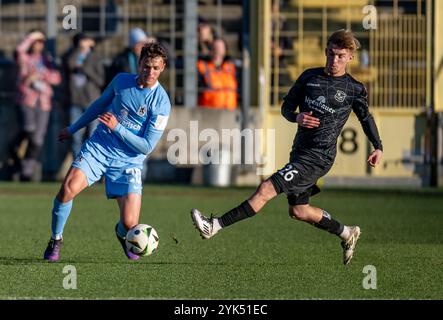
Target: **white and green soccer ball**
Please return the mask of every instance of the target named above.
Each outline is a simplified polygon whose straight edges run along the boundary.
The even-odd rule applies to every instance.
[[[129,251],[139,256],[147,256],[153,254],[157,249],[159,243],[159,239],[158,235],[156,231],[152,226],[145,224],[139,224],[129,230],[126,236],[126,246]]]

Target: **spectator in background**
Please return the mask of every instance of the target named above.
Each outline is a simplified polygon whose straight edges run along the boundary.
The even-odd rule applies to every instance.
[[[212,47],[214,39],[214,32],[212,28],[208,22],[203,18],[199,18],[198,25],[198,51],[199,59],[209,59],[210,57]]]
[[[227,55],[227,46],[225,41],[219,38],[214,40],[210,58],[209,60],[199,59],[198,63],[199,85],[199,106],[205,108],[233,110],[237,108],[237,91],[238,85],[236,75],[236,68],[234,64]]]
[[[129,33],[129,46],[122,52],[115,57],[112,63],[111,68],[111,73],[109,79],[113,79],[117,74],[122,72],[134,74],[138,73],[137,67],[138,59],[139,59],[142,47],[147,43],[156,41],[155,37],[148,37],[142,29],[138,28],[132,28]]]
[[[95,44],[95,40],[81,33],[74,35],[73,42],[73,46],[66,53],[63,57],[63,65],[66,81],[66,94],[65,94],[67,106],[69,110],[69,117],[70,123],[76,122],[90,104],[100,96],[102,88],[105,82],[104,75],[104,67],[99,59],[93,51]],[[73,134],[72,149],[74,159],[80,150],[85,134],[85,128]],[[98,120],[90,122],[87,127],[88,131],[87,134],[90,137],[98,124]]]
[[[21,181],[30,181],[33,175],[44,141],[47,130],[50,113],[52,106],[52,100],[53,92],[52,85],[58,85],[61,81],[61,75],[56,69],[49,55],[44,54],[45,44],[45,35],[40,31],[31,31],[19,44],[16,49],[15,55],[18,68],[17,85],[17,103],[21,110],[22,114],[22,127],[14,142],[11,152],[13,153],[12,157],[16,161],[20,160],[17,154],[19,146],[27,138],[28,143],[25,155],[21,162]]]

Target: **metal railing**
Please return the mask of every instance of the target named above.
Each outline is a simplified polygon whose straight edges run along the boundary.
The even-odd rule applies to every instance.
[[[57,30],[52,30],[56,35],[55,55],[59,57],[69,48],[73,34],[80,32],[84,32],[91,36],[102,39],[96,46],[97,53],[101,56],[106,64],[110,63],[113,57],[125,47],[128,42],[128,31],[134,27],[139,27],[146,31],[149,35],[157,38],[167,45],[172,59],[168,69],[163,78],[163,83],[169,93],[173,104],[180,105],[184,103],[184,74],[183,70],[184,48],[184,12],[185,0],[36,0],[32,1],[24,0],[0,0],[0,37],[1,41],[0,48],[6,56],[11,58],[15,47],[23,36],[31,29],[39,28],[47,32],[47,6],[54,6],[57,13],[55,26]],[[226,36],[235,43],[237,35],[231,30],[229,34],[225,30],[225,24],[234,18],[225,12],[225,7],[231,7],[232,1],[217,0],[202,2],[198,8],[198,15],[209,17],[210,22],[219,35]],[[67,5],[75,6],[77,15],[77,30],[65,30],[63,26],[65,15],[62,10]],[[238,14],[241,10],[241,1],[233,5],[240,8],[234,11],[239,19]],[[234,48],[231,52],[235,58],[239,57],[238,49]]]
[[[328,35],[334,31],[344,28],[351,29],[359,40],[362,46],[349,68],[350,73],[365,84],[368,90],[370,103],[372,107],[417,109],[425,107],[427,90],[426,82],[428,61],[427,50],[427,36],[429,32],[426,9],[430,6],[430,0],[382,1],[360,0],[356,1],[344,0],[328,1],[311,0],[313,1],[295,0],[285,1],[271,0],[270,5],[272,30],[270,40],[271,51],[270,64],[270,89],[269,102],[271,106],[279,106],[282,99],[298,76],[307,68],[324,65],[325,61],[324,51]],[[364,6],[371,6],[376,9],[377,29],[365,28],[362,22],[365,17]]]
[[[418,108],[426,106],[426,66],[428,62],[426,56],[426,21],[423,16],[415,15],[401,15],[397,16],[381,16],[378,21],[378,32],[371,33],[371,38],[370,58],[372,61],[371,65],[376,71],[373,81],[369,82],[371,104],[376,107]]]

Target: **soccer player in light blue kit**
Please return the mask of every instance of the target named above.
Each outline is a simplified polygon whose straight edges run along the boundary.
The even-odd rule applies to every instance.
[[[60,250],[63,243],[63,230],[71,210],[74,198],[84,189],[105,176],[106,196],[117,200],[120,211],[120,219],[115,228],[117,237],[128,259],[135,260],[140,258],[127,250],[125,244],[125,237],[128,230],[138,224],[141,207],[141,198],[142,188],[141,173],[144,159],[152,152],[162,135],[167,123],[171,107],[167,93],[159,83],[158,78],[165,68],[167,63],[167,52],[159,43],[149,43],[143,47],[138,63],[138,74],[119,73],[111,82],[101,96],[87,110],[78,121],[61,131],[59,135],[60,141],[70,138],[75,132],[84,127],[96,118],[101,122],[90,139],[85,141],[78,156],[74,161],[55,199],[52,214],[52,235],[44,254],[44,260],[55,261],[60,260]]]

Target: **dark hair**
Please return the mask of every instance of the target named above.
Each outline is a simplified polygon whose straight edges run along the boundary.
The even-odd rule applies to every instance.
[[[331,44],[335,45],[342,49],[347,49],[353,52],[360,48],[360,44],[359,42],[355,37],[353,33],[349,30],[342,29],[335,32],[328,38],[327,45],[328,46]]]
[[[160,57],[162,58],[165,64],[167,64],[168,60],[168,55],[167,51],[162,45],[157,42],[151,42],[144,45],[141,51],[139,62],[146,58],[149,59],[154,59]]]
[[[87,38],[85,34],[80,32],[80,33],[75,34],[73,38],[72,39],[73,46],[77,48],[79,45],[80,41],[86,38]]]
[[[199,16],[198,17],[198,25],[203,24],[209,24],[209,22],[206,18]]]

